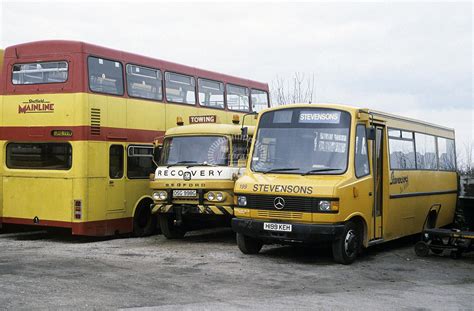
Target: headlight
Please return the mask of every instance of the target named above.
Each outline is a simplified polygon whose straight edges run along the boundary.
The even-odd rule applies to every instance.
[[[327,201],[323,200],[325,201],[320,201],[319,204],[319,210],[325,212],[331,211],[331,205],[329,201]]]
[[[163,201],[167,199],[168,197],[168,195],[166,191],[155,191],[157,192],[153,192],[152,198],[156,201]]]
[[[224,200],[224,196],[223,193],[219,192],[217,192],[215,196],[216,196],[216,200],[219,201],[219,202]]]
[[[237,201],[238,206],[244,207],[247,206],[247,198],[244,196],[238,196]]]
[[[207,200],[212,201],[216,200],[215,199],[215,194],[211,192],[207,193]]]

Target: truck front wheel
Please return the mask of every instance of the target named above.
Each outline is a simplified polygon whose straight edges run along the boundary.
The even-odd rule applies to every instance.
[[[240,233],[237,233],[236,236],[237,244],[242,253],[247,254],[257,254],[261,249],[263,245],[263,243],[258,240],[244,235]]]
[[[179,239],[183,238],[186,232],[185,228],[181,225],[182,226],[175,226],[174,223],[174,217],[171,215],[160,214],[162,215],[159,215],[159,222],[161,230],[164,236],[168,239]]]

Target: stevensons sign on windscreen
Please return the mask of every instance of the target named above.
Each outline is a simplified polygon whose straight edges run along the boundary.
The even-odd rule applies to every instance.
[[[341,112],[339,111],[317,110],[307,110],[305,111],[301,111],[299,117],[299,123],[319,123],[338,124],[340,121],[341,116]]]

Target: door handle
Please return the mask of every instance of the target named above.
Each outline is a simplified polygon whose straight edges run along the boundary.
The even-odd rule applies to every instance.
[[[113,180],[109,180],[109,185],[113,185],[114,183],[114,181]]]
[[[371,196],[372,196],[372,192],[369,192],[368,195]]]

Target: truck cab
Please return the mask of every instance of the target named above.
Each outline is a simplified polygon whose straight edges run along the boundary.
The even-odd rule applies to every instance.
[[[154,202],[152,212],[157,214],[162,232],[168,238],[182,238],[187,231],[208,227],[223,226],[230,226],[230,220],[234,215],[233,204],[234,200],[233,191],[235,180],[243,174],[245,167],[250,140],[253,134],[254,127],[246,127],[244,131],[239,125],[215,124],[196,124],[194,125],[180,126],[167,130],[161,146],[156,147],[155,158],[158,163],[150,185]]]

